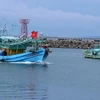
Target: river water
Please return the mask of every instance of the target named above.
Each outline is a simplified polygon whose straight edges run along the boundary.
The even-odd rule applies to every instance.
[[[46,61],[41,63],[32,63],[28,62],[24,63],[0,63],[0,100],[100,100],[100,60],[96,59],[88,59],[84,58],[83,54],[81,49],[58,49],[52,48],[52,52],[53,51],[48,57]]]

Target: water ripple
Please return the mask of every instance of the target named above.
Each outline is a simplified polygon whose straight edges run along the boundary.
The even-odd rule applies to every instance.
[[[19,83],[14,84],[10,83],[12,84],[8,83],[2,83],[4,84],[0,83],[0,96],[1,100],[14,100],[12,99],[17,100],[47,100],[47,88],[42,86],[43,87],[39,86],[34,86],[34,84],[25,85],[23,84],[17,84]]]

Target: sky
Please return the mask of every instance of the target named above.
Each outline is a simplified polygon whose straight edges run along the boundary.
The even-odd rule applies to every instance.
[[[29,19],[30,21],[28,25],[28,32],[30,35],[31,31],[36,30],[40,33],[42,32],[48,36],[52,36],[67,37],[83,37],[96,36],[100,36],[100,0],[2,0],[0,3],[0,27],[2,27],[5,22],[6,24],[10,34],[18,35],[20,32],[21,23],[19,23],[19,20],[22,19]],[[16,25],[15,27],[11,25]]]

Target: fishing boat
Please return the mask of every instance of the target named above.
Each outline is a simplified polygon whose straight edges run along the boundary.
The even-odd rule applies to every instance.
[[[47,57],[49,53],[49,50],[46,48],[40,47],[40,45],[43,41],[44,42],[46,41],[36,39],[28,38],[27,39],[22,41],[23,40],[18,40],[14,42],[12,42],[0,43],[1,50],[0,55],[0,61],[5,62],[24,62],[28,61],[33,62],[40,62],[46,60]]]
[[[95,44],[93,48],[89,49],[85,49],[83,52],[83,53],[86,59],[87,58],[100,59],[100,44]]]
[[[41,44],[45,42],[46,42],[46,40],[40,39],[38,37],[38,32],[36,31],[32,31],[31,36],[28,36],[27,33],[27,26],[28,20],[26,19],[22,19],[20,22],[22,23],[21,32],[22,35],[18,37],[10,36],[9,37],[6,33],[4,36],[4,33],[8,31],[6,31],[6,25],[3,30],[0,31],[0,50],[1,48],[0,53],[0,61],[3,62],[28,62],[26,61],[33,62],[41,62],[45,60],[46,60],[46,59],[48,56],[50,52],[48,48],[47,46],[47,48],[41,47]],[[2,32],[3,34],[3,35],[1,34]]]

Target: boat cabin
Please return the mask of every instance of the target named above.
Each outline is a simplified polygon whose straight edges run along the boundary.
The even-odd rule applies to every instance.
[[[0,43],[4,43],[11,42],[16,42],[19,38],[18,37],[10,36],[0,36]]]
[[[22,41],[19,39],[18,41],[14,42],[1,43],[1,45],[0,46],[2,51],[6,50],[8,56],[9,55],[20,54],[25,52],[29,52],[29,51],[33,52],[39,49],[40,45],[43,41],[39,40],[31,39],[27,39],[23,41]],[[28,51],[27,48],[28,47],[31,47],[30,49],[28,48]]]

